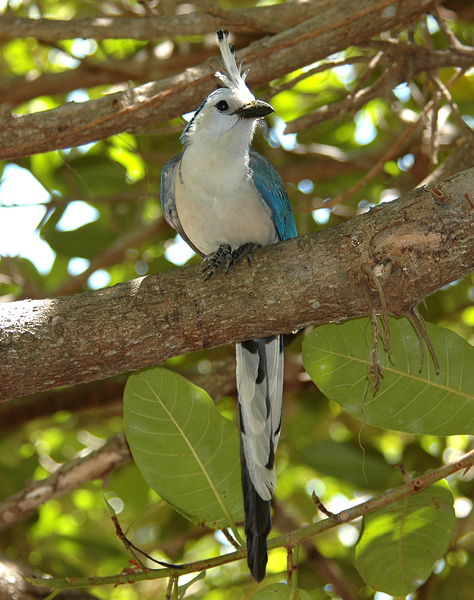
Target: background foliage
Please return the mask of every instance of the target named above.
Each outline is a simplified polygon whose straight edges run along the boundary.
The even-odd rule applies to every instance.
[[[378,84],[396,63],[394,40],[412,43],[428,50],[453,48],[453,35],[464,45],[472,46],[474,34],[473,14],[468,2],[446,2],[435,15],[424,16],[405,29],[390,32],[363,48],[350,48],[253,92],[272,103],[276,111],[257,135],[253,146],[272,161],[285,181],[300,234],[329,227],[413,189],[468,140],[472,145],[474,70],[449,67],[424,72],[390,90]],[[50,270],[41,273],[32,261],[19,257],[0,258],[0,289],[4,301],[69,294],[175,268],[183,260],[172,232],[163,221],[159,204],[160,171],[167,160],[179,152],[183,121],[178,119],[152,130],[121,134],[87,146],[33,156],[0,165],[3,173],[13,164],[29,172],[49,193],[38,228],[56,256]],[[417,475],[453,459],[471,447],[469,435],[442,437],[397,432],[363,424],[327,398],[313,385],[302,366],[301,333],[287,348],[284,421],[278,456],[278,487],[275,503],[274,532],[284,532],[319,518],[311,494],[314,490],[327,508],[334,512],[404,482],[396,464]],[[230,550],[228,542],[221,533],[209,533],[182,517],[150,490],[133,463],[112,471],[106,481],[93,481],[42,505],[34,516],[0,534],[0,550],[11,559],[25,562],[57,577],[102,576],[120,573],[130,559],[114,531],[102,494],[113,507],[132,542],[161,561],[189,562]],[[148,41],[75,39],[50,43],[31,37],[0,41],[0,93],[9,110],[19,113],[34,112],[88,99],[176,73],[217,54],[214,35]],[[24,487],[26,480],[41,480],[67,461],[83,457],[122,430],[121,394],[105,386],[91,395],[84,386],[74,396],[59,389],[45,405],[44,396],[29,399],[27,412],[17,400],[11,404],[8,420],[0,415],[0,497],[6,498]],[[315,600],[385,598],[365,584],[352,563],[359,523],[340,526],[314,538],[300,553],[299,586]],[[473,474],[450,479],[458,519],[451,547],[412,599],[469,598],[474,591],[474,565],[472,529]],[[4,15],[74,19],[104,16],[141,17],[207,8],[203,3],[109,1],[11,0],[3,5]],[[209,390],[221,414],[236,422],[233,348],[226,347],[173,359],[166,366]],[[471,343],[474,338],[473,277],[454,282],[428,299],[421,311],[427,320],[454,331]],[[256,592],[242,561],[212,570],[186,590],[188,598],[251,598]],[[159,580],[128,586],[93,589],[96,597],[118,599],[154,598],[165,592],[166,584]],[[86,225],[57,228],[61,219],[78,200],[95,209]],[[285,579],[286,552],[279,548],[270,553],[267,584]],[[328,105],[329,110],[311,126],[284,135],[284,124]],[[359,107],[354,103],[358,90],[375,89],[371,100]],[[258,33],[236,36],[237,49],[258,38]],[[244,3],[228,0],[212,5],[229,10],[244,7]],[[349,98],[342,115],[330,108]]]

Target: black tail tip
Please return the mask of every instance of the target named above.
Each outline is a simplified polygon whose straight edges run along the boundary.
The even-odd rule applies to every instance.
[[[266,567],[268,559],[266,535],[247,535],[247,563],[252,577],[258,584],[265,578],[266,572]]]
[[[216,32],[218,39],[221,43],[223,40],[225,36],[226,39],[229,35],[229,33],[227,30],[223,30],[221,29]]]

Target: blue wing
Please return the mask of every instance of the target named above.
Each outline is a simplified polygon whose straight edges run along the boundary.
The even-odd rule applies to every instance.
[[[176,173],[179,168],[183,152],[178,155],[166,163],[162,170],[161,181],[161,202],[163,214],[168,224],[176,230],[180,235],[197,254],[203,256],[203,255],[194,245],[185,233],[178,216],[175,198],[175,181]]]
[[[281,177],[268,160],[258,153],[251,149],[249,153],[250,157],[249,166],[253,173],[252,178],[255,187],[264,203],[268,206],[280,240],[285,240],[289,238],[297,237],[297,231],[290,203]]]

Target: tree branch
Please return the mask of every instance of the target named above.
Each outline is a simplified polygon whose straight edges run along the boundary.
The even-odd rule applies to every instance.
[[[209,60],[198,67],[187,70],[180,75],[79,104],[72,102],[52,110],[26,115],[3,114],[0,120],[0,159],[13,159],[37,153],[89,143],[123,131],[132,131],[173,118],[195,109],[215,86],[214,70]],[[434,0],[430,0],[423,5],[417,0],[353,0],[342,5],[327,3],[322,11],[320,3],[314,0],[306,4],[320,8],[315,16],[271,37],[254,42],[238,55],[238,60],[244,58],[251,69],[248,81],[251,87],[260,87],[272,80],[327,56],[328,48],[333,52],[340,51],[351,45],[362,45],[374,36],[395,26],[407,24],[430,7]]]
[[[404,499],[461,470],[469,470],[474,464],[474,450],[456,460],[406,483],[379,496],[309,525],[285,535],[268,540],[268,550],[280,547],[290,548],[330,529],[376,511]],[[104,577],[55,579],[29,580],[32,584],[42,587],[48,586],[57,589],[87,587],[94,585],[120,584],[133,583],[149,579],[160,579],[173,576],[178,577],[188,573],[199,572],[243,559],[246,555],[245,549],[242,548],[234,552],[217,557],[173,567],[158,569],[152,569],[142,572]]]
[[[38,96],[47,95],[66,94],[78,88],[88,88],[101,85],[108,85],[133,80],[137,82],[144,82],[161,79],[175,75],[184,69],[194,66],[216,54],[212,51],[208,50],[183,56],[177,54],[167,60],[160,59],[150,54],[146,60],[139,60],[137,56],[121,60],[98,61],[91,59],[82,59],[80,65],[76,68],[56,73],[44,73],[36,79],[29,81],[25,77],[5,78],[0,79],[0,104],[4,104],[11,109]]]
[[[0,20],[0,39],[11,39],[33,37],[39,39],[44,43],[76,38],[101,40],[110,39],[132,39],[146,41],[185,36],[197,36],[212,33],[221,28],[232,28],[233,33],[255,33],[255,23],[260,23],[259,29],[269,33],[296,25],[321,13],[325,8],[321,0],[306,2],[295,1],[264,7],[254,7],[225,12],[226,16],[218,16],[202,11],[179,15],[163,15],[154,17],[140,18],[107,17],[83,19],[75,19],[63,21],[48,19],[32,19],[4,16]]]
[[[22,563],[0,554],[0,600],[47,600],[53,590],[46,586],[40,590],[29,582],[26,578],[39,578],[43,576],[38,570],[32,568],[31,565]],[[68,590],[60,593],[57,600],[97,600],[97,596],[91,594],[83,590]]]
[[[117,406],[117,413],[122,410],[123,391],[127,380],[127,375],[120,375],[113,378],[39,393],[21,397],[11,401],[0,403],[0,435],[6,435],[14,429],[16,429],[37,418],[50,417],[58,411],[66,411],[79,413],[85,411],[95,411],[94,414],[108,412],[113,405]]]
[[[437,50],[433,50],[408,42],[380,42],[376,46],[381,46],[387,54],[381,62],[386,69],[374,83],[367,87],[336,102],[322,106],[308,114],[294,120],[290,122],[286,129],[286,133],[297,133],[331,118],[340,119],[350,113],[351,115],[374,98],[386,96],[398,85],[413,78],[422,72],[446,67],[469,68],[474,65],[474,48]]]
[[[354,219],[321,232],[287,241],[256,251],[251,269],[245,260],[235,266],[227,276],[219,272],[204,284],[200,266],[191,266],[126,282],[113,287],[63,298],[20,301],[0,307],[0,398],[5,400],[29,393],[103,378],[163,362],[168,358],[211,347],[293,331],[310,325],[342,321],[368,313],[364,290],[369,291],[375,308],[380,309],[380,302],[373,284],[365,281],[363,274],[367,266],[375,273],[383,289],[389,313],[400,316],[439,288],[474,271],[474,237],[472,199],[469,195],[474,187],[474,168],[443,180],[430,188],[415,190],[395,202],[384,204]]]
[[[23,521],[35,512],[39,506],[49,500],[62,495],[90,481],[106,477],[113,469],[128,463],[132,458],[124,434],[119,434],[110,440],[101,448],[93,452],[86,457],[76,459],[62,466],[50,476],[44,479],[30,482],[28,487],[0,503],[0,532],[19,522]]]

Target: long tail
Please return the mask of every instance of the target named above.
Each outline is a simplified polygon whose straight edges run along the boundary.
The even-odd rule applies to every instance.
[[[247,562],[253,578],[259,583],[265,576],[267,557],[267,537],[271,530],[271,501],[276,485],[275,454],[280,434],[283,384],[283,336],[279,336],[244,342],[236,346],[237,366],[237,384],[239,404],[240,444],[242,481],[244,500],[245,520],[244,527],[247,540]]]

